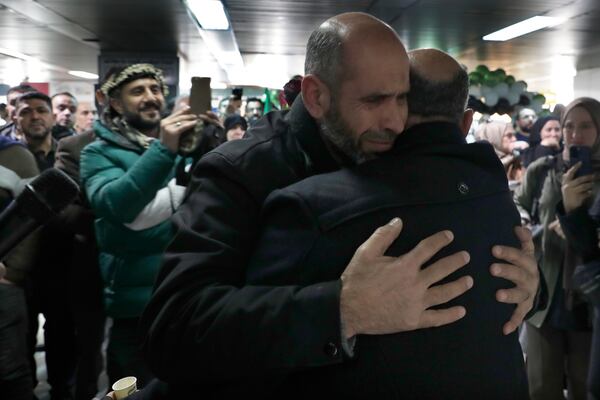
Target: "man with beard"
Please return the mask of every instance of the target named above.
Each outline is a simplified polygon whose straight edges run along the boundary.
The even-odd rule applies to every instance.
[[[536,121],[537,117],[535,111],[529,108],[523,108],[517,112],[515,131],[516,129],[516,140],[524,142],[529,143],[529,138],[531,129]]]
[[[247,283],[255,285],[307,285],[339,278],[346,283],[354,273],[366,276],[379,266],[371,264],[371,271],[345,268],[358,245],[378,226],[396,217],[401,217],[404,228],[401,237],[389,247],[387,256],[398,256],[408,251],[426,236],[443,229],[452,230],[455,239],[441,254],[463,250],[469,254],[469,266],[453,275],[452,279],[467,275],[474,280],[474,288],[447,305],[464,306],[468,313],[457,324],[386,335],[362,335],[357,346],[357,358],[351,363],[290,373],[282,391],[293,389],[298,398],[310,398],[317,395],[334,398],[473,399],[528,399],[527,384],[522,353],[516,332],[506,337],[502,328],[513,312],[515,306],[502,303],[502,295],[526,297],[526,292],[511,291],[512,283],[494,276],[504,277],[524,272],[521,283],[534,293],[539,281],[535,259],[530,255],[527,269],[504,265],[489,266],[496,261],[491,250],[495,244],[515,246],[530,239],[520,226],[516,237],[514,230],[521,222],[509,190],[503,167],[489,143],[466,144],[464,137],[469,130],[473,112],[465,109],[468,93],[468,75],[459,63],[447,54],[435,49],[421,49],[410,51],[411,71],[407,130],[399,136],[390,152],[355,167],[312,177],[272,193],[263,206],[263,231],[247,271]],[[408,276],[405,282],[380,281],[381,290],[410,292],[419,283]],[[520,308],[521,318],[533,307],[533,296]],[[363,307],[356,312],[369,312],[374,301],[365,296]]]
[[[23,141],[34,156],[41,172],[53,166],[55,161],[56,143],[51,134],[52,127],[55,120],[52,112],[51,101],[49,97],[42,93],[38,92],[30,92],[20,96],[16,102],[16,127],[23,135]]]
[[[41,230],[37,256],[33,263],[31,287],[26,289],[30,318],[29,323],[32,328],[29,335],[29,342],[35,383],[35,362],[33,358],[38,324],[37,315],[42,312],[46,320],[44,327],[46,361],[48,373],[48,382],[51,387],[51,399],[69,398],[72,385],[72,378],[75,371],[76,350],[73,345],[76,336],[69,299],[70,284],[71,254],[72,250],[70,235],[64,230],[60,220],[55,218],[45,225]],[[43,93],[35,92],[22,94],[16,101],[16,120],[17,130],[23,134],[23,140],[35,159],[40,173],[54,166],[57,143],[50,133],[55,121],[52,111],[51,99]]]
[[[250,126],[254,126],[259,119],[263,116],[264,104],[259,98],[253,97],[248,99],[247,99],[244,116],[248,122]]]
[[[107,352],[107,372],[111,384],[125,376],[136,376],[141,387],[152,377],[141,356],[137,336],[138,318],[149,298],[160,263],[161,256],[173,233],[168,219],[155,215],[166,206],[169,212],[176,207],[176,197],[183,194],[174,184],[175,167],[182,159],[178,154],[180,134],[196,126],[198,119],[187,107],[163,119],[161,114],[165,108],[166,85],[161,71],[150,64],[136,64],[114,71],[100,87],[107,101],[101,120],[94,124],[95,141],[84,148],[81,157],[81,181],[95,217],[95,229],[99,252],[99,263],[104,285],[104,302],[107,315],[113,319]]]
[[[37,90],[31,86],[26,84],[23,84],[16,86],[9,89],[6,95],[7,97],[7,103],[6,107],[8,115],[7,116],[7,123],[0,128],[0,136],[8,136],[16,140],[21,140],[22,133],[18,131],[15,121],[16,116],[15,114],[16,108],[16,104],[18,97],[25,93],[36,92]]]
[[[62,92],[53,95],[51,98],[52,102],[52,108],[55,119],[55,125],[52,130],[52,135],[57,141],[65,137],[76,135],[76,132],[73,128],[75,120],[76,110],[77,112],[78,102],[74,95],[68,92]]]
[[[302,93],[289,111],[269,113],[248,131],[244,139],[225,143],[202,158],[195,168],[185,201],[173,218],[178,231],[167,251],[154,293],[142,317],[142,331],[146,333],[145,354],[158,377],[176,386],[174,396],[186,388],[222,397],[260,392],[268,395],[279,381],[269,373],[275,370],[284,373],[304,368],[339,364],[351,358],[353,337],[360,334],[384,334],[450,324],[462,318],[468,310],[444,304],[469,290],[470,279],[466,276],[428,288],[468,263],[462,252],[439,258],[424,272],[419,267],[452,241],[452,236],[443,231],[430,236],[401,257],[382,257],[388,246],[400,234],[401,226],[395,223],[381,227],[358,249],[349,267],[356,273],[308,285],[261,286],[245,284],[246,267],[255,248],[261,225],[259,214],[265,198],[273,191],[317,174],[334,171],[345,165],[353,165],[392,148],[395,139],[404,129],[407,112],[406,98],[409,90],[408,58],[403,45],[394,30],[378,19],[363,13],[347,13],[330,18],[313,33],[308,42]],[[405,291],[383,290],[380,282],[405,285],[407,274],[420,283]],[[523,317],[517,313],[504,325],[504,334],[514,331]],[[529,259],[524,254],[515,262],[519,268],[529,267]],[[530,288],[518,286],[529,296],[534,296]]]

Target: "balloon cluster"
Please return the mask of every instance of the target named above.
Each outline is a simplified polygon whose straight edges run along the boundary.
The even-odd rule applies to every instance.
[[[497,113],[502,114],[507,113],[511,113],[517,105],[531,108],[538,113],[541,111],[542,107],[546,100],[543,95],[537,93],[527,92],[527,83],[521,80],[517,81],[512,75],[507,75],[503,69],[498,69],[491,71],[486,65],[478,65],[475,70],[469,73],[469,106],[477,111],[484,113]]]

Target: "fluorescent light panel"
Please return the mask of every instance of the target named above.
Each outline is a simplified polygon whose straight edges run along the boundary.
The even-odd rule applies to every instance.
[[[4,55],[19,59],[28,61],[31,60],[36,60],[35,58],[27,55],[23,53],[13,50],[2,47],[0,47],[0,54],[4,54]]]
[[[204,30],[226,30],[230,28],[229,20],[225,12],[225,10],[221,1],[213,0],[186,0],[185,2],[192,13],[198,22]]]
[[[564,22],[567,19],[563,18],[540,16],[535,16],[492,33],[483,37],[483,40],[492,41],[505,41],[542,29],[558,25]]]
[[[96,80],[100,77],[96,74],[95,74],[83,71],[75,70],[71,70],[67,73],[70,74],[70,75],[86,79]]]

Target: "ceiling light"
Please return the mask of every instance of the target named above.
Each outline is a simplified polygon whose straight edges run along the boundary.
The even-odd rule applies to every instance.
[[[29,56],[23,53],[9,49],[2,47],[0,47],[0,54],[4,54],[4,55],[23,60],[27,60],[38,61],[33,57]]]
[[[227,89],[228,85],[224,82],[216,81],[211,81],[211,85],[210,83],[211,89]]]
[[[558,25],[564,22],[567,18],[562,18],[542,16],[535,16],[492,33],[483,37],[483,40],[494,41],[504,41],[533,32],[534,31]]]
[[[86,79],[96,80],[100,77],[96,74],[95,74],[83,71],[75,70],[71,70],[67,73],[70,74],[70,75]]]
[[[221,1],[213,0],[184,0],[184,2],[195,18],[203,30],[228,30],[230,26],[228,18],[223,5]]]

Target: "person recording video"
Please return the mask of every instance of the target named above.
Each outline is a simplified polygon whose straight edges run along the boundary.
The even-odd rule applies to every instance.
[[[565,277],[570,291],[579,303],[585,300],[594,307],[591,356],[587,380],[588,398],[596,399],[600,398],[600,196],[599,185],[596,177],[600,169],[600,102],[590,98],[580,98],[573,101],[565,111],[562,123],[566,146],[564,154],[571,158],[575,154],[571,149],[576,146],[589,149],[589,156],[578,160],[571,159],[561,187],[563,199],[557,206],[557,214],[567,242],[575,251],[578,263],[575,269],[570,269]]]

